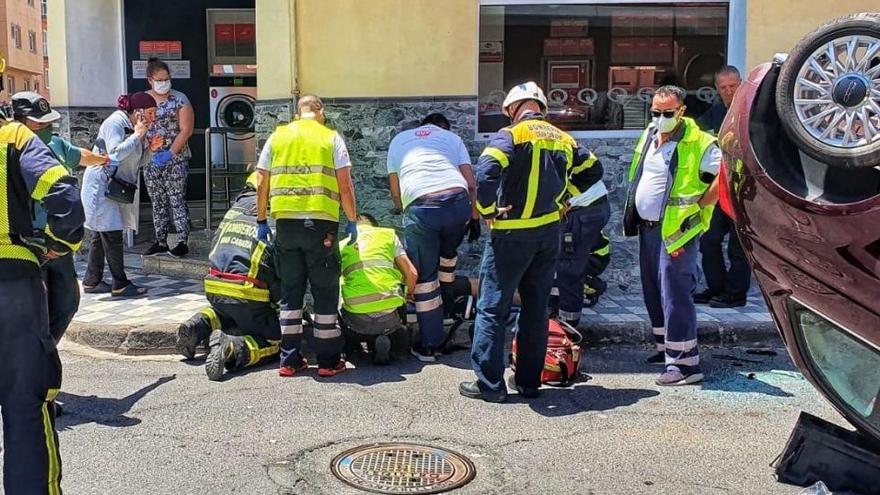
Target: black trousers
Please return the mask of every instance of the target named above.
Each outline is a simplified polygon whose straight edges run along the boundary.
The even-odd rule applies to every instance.
[[[42,268],[42,277],[47,289],[48,303],[49,331],[54,340],[58,343],[78,310],[80,302],[80,290],[74,264],[73,254],[71,254],[46,262]]]
[[[302,323],[304,297],[308,287],[314,300],[312,311],[313,326],[311,346],[317,357],[319,367],[334,367],[339,362],[344,343],[337,319],[337,312],[339,300],[340,266],[340,256],[337,237],[338,223],[320,220],[299,220],[283,219],[278,221],[275,240],[277,273],[281,279],[284,301],[280,314],[282,338],[281,347],[281,366],[296,366],[301,362]]]
[[[112,289],[122,289],[130,284],[124,271],[124,256],[123,231],[92,232],[89,247],[89,254],[87,270],[82,283],[87,286],[95,286],[103,280],[105,260],[109,266],[113,282]]]
[[[277,341],[281,339],[279,319],[277,310],[270,303],[252,302],[243,302],[227,297],[208,294],[207,298],[219,321],[223,332],[230,335],[239,336],[251,335],[260,337],[268,341]]]
[[[738,297],[747,295],[751,284],[751,271],[741,245],[735,231],[735,224],[719,207],[715,207],[709,230],[702,235],[700,241],[700,250],[702,254],[702,266],[709,291],[714,295],[719,295],[726,292]],[[728,236],[728,254],[730,269],[726,267],[723,254],[723,239]]]
[[[54,341],[49,333],[46,293],[36,268],[33,275],[15,280],[0,280],[0,305],[5,311],[0,320],[0,412],[3,424],[4,462],[3,483],[7,494],[27,495],[60,494],[61,466],[55,422],[54,399],[61,385],[61,365]]]

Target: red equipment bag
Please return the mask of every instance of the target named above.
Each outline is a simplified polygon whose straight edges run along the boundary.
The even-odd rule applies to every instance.
[[[549,335],[544,367],[541,376],[541,383],[553,386],[566,387],[570,386],[578,379],[583,353],[580,343],[584,337],[572,326],[554,319],[549,319]],[[515,371],[517,351],[517,342],[515,338],[512,345],[511,368]]]

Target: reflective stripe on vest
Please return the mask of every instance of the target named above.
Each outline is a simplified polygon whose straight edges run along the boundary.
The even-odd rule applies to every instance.
[[[206,294],[211,294],[258,302],[270,302],[270,297],[269,290],[254,287],[250,284],[243,282],[239,282],[206,278],[204,284]]]
[[[336,133],[314,120],[302,119],[278,128],[272,136],[271,142],[272,152],[270,190],[270,213],[275,218],[323,217],[335,221],[339,221],[340,197],[334,162],[334,145]]]
[[[700,166],[704,155],[711,145],[716,144],[716,138],[710,134],[701,131],[693,119],[683,117],[684,133],[676,147],[677,167],[673,184],[662,217],[661,233],[667,252],[671,253],[679,249],[701,233],[708,229],[714,206],[700,208],[698,201],[708,189],[710,185],[701,180]],[[645,144],[651,130],[649,127],[643,133],[637,143],[628,176],[630,183],[634,180]]]
[[[402,275],[394,263],[396,240],[396,232],[392,229],[371,227],[359,225],[358,242],[353,246],[346,244],[341,247],[341,267],[343,278],[341,284],[341,289],[343,300],[343,308],[352,313],[359,314],[382,312],[396,309],[406,303],[401,294]]]

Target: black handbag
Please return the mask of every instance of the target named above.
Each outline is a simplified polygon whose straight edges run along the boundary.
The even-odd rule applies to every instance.
[[[108,184],[105,192],[105,196],[110,199],[119,203],[130,204],[134,203],[134,199],[138,186],[116,177],[116,170],[110,175]]]
[[[116,177],[117,167],[109,177],[109,182],[104,196],[114,201],[125,204],[130,204],[134,203],[134,199],[138,186]],[[96,143],[97,146],[102,153],[106,153],[106,146],[104,140],[99,138]],[[131,129],[126,129],[126,136],[132,133]]]

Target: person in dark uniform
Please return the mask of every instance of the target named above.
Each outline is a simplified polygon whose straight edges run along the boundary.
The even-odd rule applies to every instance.
[[[221,222],[215,235],[209,257],[211,265],[205,284],[206,297],[210,305],[178,327],[177,351],[188,359],[192,359],[200,342],[209,338],[209,352],[206,362],[206,374],[211,381],[219,380],[226,370],[232,371],[256,365],[268,358],[277,356],[281,337],[278,313],[281,299],[281,286],[275,270],[275,257],[273,247],[257,238],[257,216],[256,173],[248,178],[245,188]]]
[[[715,208],[709,228],[700,239],[700,251],[702,255],[702,267],[708,288],[694,295],[694,302],[698,304],[707,304],[715,308],[731,308],[744,306],[751,283],[751,271],[735,230],[734,222],[719,208]],[[715,85],[721,99],[697,120],[699,128],[716,136],[719,132],[733,98],[741,83],[740,72],[733,66],[727,66],[715,73]],[[727,250],[730,268],[725,265],[723,250],[724,237],[728,238]]]
[[[51,108],[47,100],[38,93],[30,92],[19,92],[12,96],[12,103],[15,119],[33,131],[42,142],[47,145],[59,162],[72,175],[76,174],[76,169],[81,166],[107,166],[110,162],[109,158],[75,146],[65,139],[52,133],[52,123],[61,118],[60,114]],[[73,256],[63,256],[48,261],[42,265],[42,276],[47,288],[49,316],[49,331],[56,343],[61,339],[79,307],[80,299],[80,289],[75,269]],[[39,203],[34,202],[34,235],[41,237],[46,225],[46,213]]]
[[[6,121],[13,116],[10,105],[3,105],[0,111],[0,260],[0,307],[4,307],[4,316],[0,321],[0,410],[3,425],[4,485],[7,494],[61,494],[61,461],[55,429],[55,399],[61,384],[61,365],[55,343],[50,333],[46,293],[40,274],[40,263],[67,255],[78,248],[83,236],[84,214],[75,180],[58,161],[46,145],[21,123]],[[31,211],[31,201],[40,202],[46,213],[47,221],[42,237],[34,237]]]

